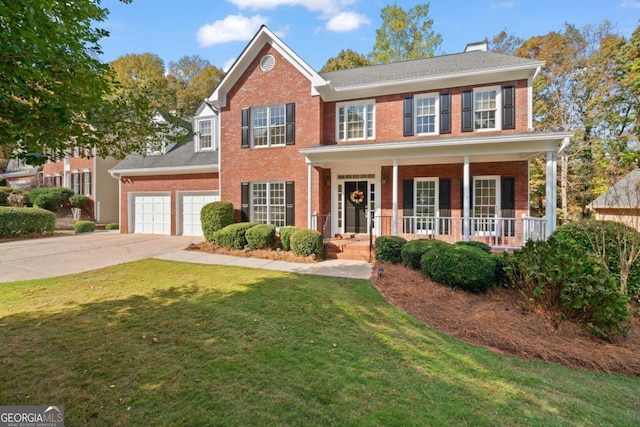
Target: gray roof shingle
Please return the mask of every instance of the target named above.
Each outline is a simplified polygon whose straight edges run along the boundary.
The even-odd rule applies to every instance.
[[[640,208],[640,168],[634,170],[612,186],[604,193],[589,204],[589,207],[593,209],[602,208]]]
[[[218,150],[214,151],[209,151],[195,152],[194,147],[194,141],[192,140],[183,143],[170,145],[166,153],[162,155],[151,155],[143,156],[137,153],[129,155],[112,169],[114,171],[120,171],[136,169],[148,169],[187,166],[214,165],[218,165]]]

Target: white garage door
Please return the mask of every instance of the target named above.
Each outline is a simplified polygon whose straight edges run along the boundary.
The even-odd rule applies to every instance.
[[[203,236],[203,232],[201,227],[200,212],[203,206],[209,203],[220,200],[219,195],[208,193],[201,194],[190,194],[182,196],[182,234],[192,236]]]
[[[171,234],[171,207],[169,195],[140,195],[134,197],[134,233],[153,234]]]

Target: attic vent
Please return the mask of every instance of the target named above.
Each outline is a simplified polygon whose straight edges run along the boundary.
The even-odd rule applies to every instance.
[[[260,66],[263,71],[267,72],[272,70],[275,64],[275,59],[273,55],[267,55],[263,56],[260,62]]]

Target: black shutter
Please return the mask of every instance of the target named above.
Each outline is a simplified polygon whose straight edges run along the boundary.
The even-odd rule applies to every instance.
[[[286,106],[286,145],[295,145],[295,103],[287,103]]]
[[[516,129],[515,116],[515,86],[506,86],[502,88],[502,101],[503,105],[502,120],[502,129]]]
[[[403,105],[403,136],[414,136],[413,125],[413,96],[409,96],[404,98]]]
[[[461,111],[462,113],[461,122],[461,132],[473,132],[473,90],[468,91],[461,91],[461,98],[462,107]]]
[[[440,234],[449,234],[449,228],[451,213],[451,179],[439,179],[439,216],[444,218],[440,219],[439,230]]]
[[[440,115],[439,134],[446,134],[451,133],[451,93],[440,93]]]
[[[413,179],[407,179],[403,181],[403,200],[402,204],[403,208],[403,217],[414,216],[414,183]],[[402,220],[404,233],[413,233],[413,220]]]
[[[515,178],[511,177],[503,177],[501,180],[501,218],[514,218],[514,220],[503,220],[503,226],[505,227],[504,234],[511,236],[515,235]]]
[[[241,185],[241,222],[246,222],[250,221],[250,183],[244,181]]]
[[[241,126],[242,131],[241,142],[241,148],[248,148],[250,145],[250,132],[249,134],[250,128],[249,124],[250,122],[250,109],[246,108],[247,109],[242,109]]]
[[[286,225],[295,225],[295,182],[291,181],[287,181],[285,184],[285,206],[286,214],[285,212],[286,221]]]

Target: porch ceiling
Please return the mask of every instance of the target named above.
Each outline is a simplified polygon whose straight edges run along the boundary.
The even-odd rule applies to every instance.
[[[382,164],[392,164],[395,159],[399,165],[408,164],[435,164],[463,162],[465,156],[469,156],[470,162],[482,162],[527,160],[549,152],[556,152],[563,141],[574,135],[570,133],[531,133],[484,136],[476,134],[472,137],[465,137],[445,138],[384,143],[374,143],[319,146],[299,150],[314,165],[325,167],[331,164],[349,162],[353,164],[364,162],[376,162]]]

